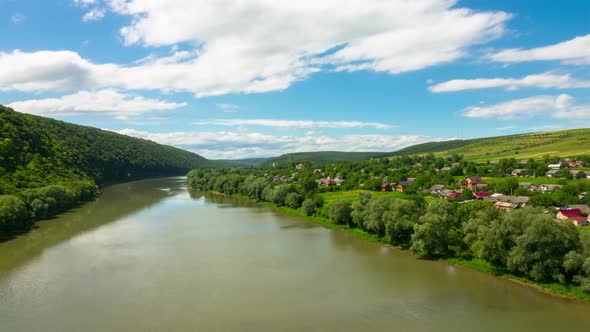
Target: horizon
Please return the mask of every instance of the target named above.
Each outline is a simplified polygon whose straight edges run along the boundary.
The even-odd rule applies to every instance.
[[[590,27],[587,22],[590,2],[573,0],[565,5],[547,1],[496,2],[431,0],[419,3],[400,1],[350,1],[346,7],[327,2],[300,2],[286,6],[273,6],[271,1],[243,2],[226,9],[223,4],[203,1],[93,0],[50,1],[1,1],[0,27],[0,103],[18,111],[104,129],[184,149],[210,159],[270,158],[290,153],[331,151],[348,152],[392,152],[417,144],[456,139],[470,139],[590,127]]]

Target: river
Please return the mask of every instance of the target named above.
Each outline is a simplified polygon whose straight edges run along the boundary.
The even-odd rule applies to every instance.
[[[329,230],[295,218],[285,216],[246,201],[216,196],[188,196],[184,178],[165,178],[126,183],[107,187],[97,200],[51,220],[39,222],[39,227],[30,233],[0,244],[0,331],[464,331],[590,331],[590,304],[551,296],[521,285],[466,269],[419,259],[407,252],[353,238],[345,232]]]

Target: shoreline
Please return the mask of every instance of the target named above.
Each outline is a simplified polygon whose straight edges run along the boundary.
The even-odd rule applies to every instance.
[[[496,273],[493,266],[486,262],[475,260],[467,260],[456,257],[445,257],[434,260],[450,265],[465,268],[516,283],[522,286],[532,288],[542,293],[568,300],[575,301],[590,302],[590,293],[586,293],[578,286],[568,286],[555,283],[544,285],[522,277],[515,276],[510,274]],[[231,196],[218,192],[210,191],[206,193],[228,197],[234,197],[249,200],[259,205],[264,206],[278,213],[286,215],[300,218],[328,229],[343,231],[356,238],[387,246],[393,249],[407,251],[409,250],[386,243],[376,236],[360,229],[350,228],[346,225],[337,225],[325,218],[317,215],[311,216],[307,216],[301,211],[286,207],[280,207],[270,202],[261,202],[251,198],[239,194]]]

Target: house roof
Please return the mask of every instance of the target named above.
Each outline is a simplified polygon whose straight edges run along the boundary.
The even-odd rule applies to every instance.
[[[486,184],[486,183],[481,177],[475,176],[469,176],[471,177],[467,177],[465,181],[467,181],[473,184]]]
[[[433,185],[430,189],[431,191],[442,190],[446,188],[446,186],[441,184],[435,184],[437,185]]]
[[[571,218],[571,217],[580,216],[582,215],[582,211],[579,209],[560,209],[559,212],[566,217]]]
[[[447,197],[452,198],[457,198],[461,196],[461,193],[454,192],[454,193],[449,194],[449,196]]]
[[[401,185],[403,187],[407,187],[411,185],[413,183],[409,181],[401,181],[397,183],[397,185]]]
[[[476,197],[486,197],[490,195],[490,193],[486,191],[477,191],[473,193]]]
[[[386,188],[390,186],[388,183],[383,183],[381,186],[381,188]]]
[[[579,209],[584,214],[590,214],[590,208],[588,205],[584,204],[573,204],[565,207],[566,210],[577,209]]]

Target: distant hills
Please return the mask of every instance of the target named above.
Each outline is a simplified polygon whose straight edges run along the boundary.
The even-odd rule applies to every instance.
[[[163,175],[183,175],[191,169],[201,167],[215,167],[219,164],[191,152],[145,140],[122,135],[116,133],[42,117],[20,113],[0,105],[0,194],[12,194],[27,188],[34,188],[76,180],[92,180],[98,184]]]

